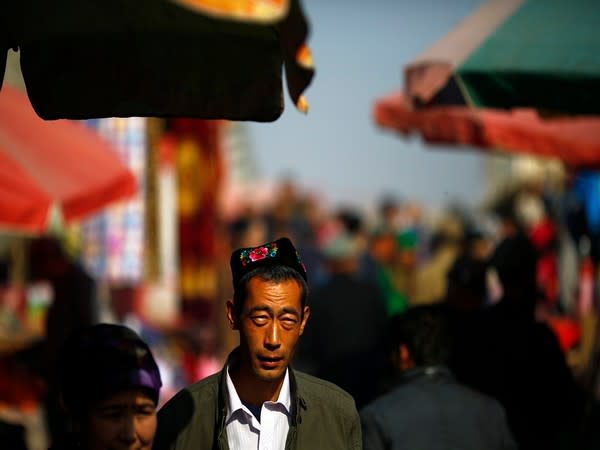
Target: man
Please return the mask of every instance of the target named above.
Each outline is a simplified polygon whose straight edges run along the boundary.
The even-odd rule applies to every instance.
[[[384,347],[387,315],[383,298],[375,285],[358,277],[360,246],[357,240],[344,231],[328,241],[322,248],[328,278],[326,282],[311,291],[311,305],[312,317],[298,350],[297,363],[306,365],[302,368],[310,373],[334,383],[351,394],[359,408],[375,398],[380,392],[379,388],[387,357]]]
[[[283,238],[254,248],[245,248],[234,251],[230,261],[234,290],[233,301],[227,301],[227,318],[231,327],[239,332],[240,346],[231,353],[222,371],[182,390],[159,411],[158,426],[154,449],[200,450],[297,449],[361,449],[360,421],[354,403],[350,395],[330,383],[293,370],[289,367],[298,339],[303,332],[310,314],[307,304],[307,274],[299,256],[289,239]]]
[[[502,407],[494,400],[457,383],[445,365],[449,356],[448,337],[440,305],[417,306],[391,319],[390,330],[393,360],[400,373],[399,383],[392,391],[376,400],[361,410],[362,429],[365,449],[370,450],[407,448],[424,450],[463,449],[515,449],[516,445],[511,437]]]

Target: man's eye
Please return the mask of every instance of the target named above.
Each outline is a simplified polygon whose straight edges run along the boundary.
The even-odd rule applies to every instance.
[[[296,324],[298,322],[296,318],[294,317],[284,317],[281,319],[284,324],[289,325],[291,326]]]
[[[255,323],[259,324],[263,324],[267,322],[268,318],[267,316],[254,316],[251,318]]]

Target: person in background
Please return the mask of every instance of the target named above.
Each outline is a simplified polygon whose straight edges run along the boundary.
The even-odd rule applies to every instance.
[[[29,248],[29,262],[31,281],[47,281],[52,288],[52,299],[47,312],[45,326],[45,335],[40,345],[35,349],[42,376],[47,384],[47,391],[44,403],[46,418],[51,441],[59,440],[65,432],[66,419],[59,403],[57,390],[56,369],[56,361],[59,350],[69,335],[98,322],[98,307],[96,299],[96,283],[83,269],[66,254],[60,242],[56,238],[46,236],[33,239]]]
[[[476,450],[517,449],[508,427],[503,409],[498,402],[457,382],[446,365],[450,355],[449,337],[443,311],[440,305],[424,305],[410,308],[405,312],[390,319],[390,355],[399,374],[396,386],[390,391],[365,407],[360,412],[365,450],[391,450],[404,448],[424,450],[433,449],[437,450],[450,449]]]
[[[546,323],[535,320],[535,310],[538,297],[537,282],[537,251],[525,233],[518,230],[505,236],[495,248],[488,262],[495,271],[501,284],[501,299],[486,309],[481,319],[480,333],[475,338],[480,349],[477,359],[477,364],[464,371],[462,381],[495,398],[505,407],[509,423],[520,449],[550,449],[573,448],[573,440],[577,438],[582,409],[581,394],[566,363],[565,358],[555,335]]]
[[[463,244],[463,237],[464,233],[463,226],[458,219],[451,217],[446,217],[438,226],[431,239],[430,246],[430,254],[429,259],[415,269],[415,286],[413,294],[410,299],[411,305],[436,303],[442,300],[445,294],[447,285],[446,274],[456,259],[460,252]]]
[[[382,345],[385,341],[385,333],[387,317],[384,300],[376,285],[359,278],[359,269],[362,244],[347,232],[343,231],[324,245],[322,250],[328,275],[327,282],[311,291],[311,302],[312,320],[308,323],[305,335],[299,346],[297,361],[306,365],[301,368],[318,377],[332,382],[347,391],[353,396],[358,408],[370,401],[380,392],[381,377],[385,367],[386,355]]]
[[[452,350],[450,360],[448,364],[453,374],[459,382],[469,384],[472,379],[478,379],[482,368],[480,362],[488,352],[486,333],[485,312],[487,297],[488,258],[479,253],[475,249],[480,243],[467,241],[466,247],[453,264],[447,274],[447,285],[445,298],[442,304],[447,314],[448,326],[451,336]],[[474,237],[475,241],[480,238]]]
[[[307,273],[298,253],[289,239],[281,238],[257,247],[236,249],[232,254],[230,261],[234,290],[233,299],[226,303],[227,318],[231,328],[239,331],[240,346],[231,352],[223,370],[182,390],[161,408],[158,415],[158,427],[154,449],[201,450],[225,449],[236,450],[267,448],[275,450],[292,449],[307,449],[351,450],[361,448],[360,420],[352,397],[335,385],[291,369],[290,364],[299,338],[303,333],[311,311],[307,303]]]
[[[408,300],[406,285],[406,277],[402,270],[399,269],[399,250],[397,244],[396,234],[390,230],[382,229],[375,229],[371,236],[369,244],[369,253],[373,262],[372,269],[369,273],[364,274],[364,278],[373,281],[382,294],[385,302],[388,317],[400,313],[406,309]]]
[[[59,390],[61,399],[71,423],[71,431],[62,442],[55,442],[50,450],[147,450],[151,449],[156,427],[156,410],[162,384],[159,369],[149,348],[134,331],[122,325],[108,324],[97,324],[75,333],[66,341],[59,354]]]

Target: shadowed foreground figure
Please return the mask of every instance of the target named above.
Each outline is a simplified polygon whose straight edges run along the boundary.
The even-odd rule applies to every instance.
[[[51,450],[151,450],[156,427],[156,409],[162,383],[158,367],[149,348],[134,331],[122,325],[99,324],[84,329],[70,337],[62,348],[58,360],[59,389],[62,401],[72,425],[72,429],[68,439],[54,444]]]
[[[403,449],[435,450],[454,449],[472,450],[517,449],[508,427],[503,409],[498,402],[458,383],[445,365],[449,357],[449,339],[443,311],[438,305],[413,307],[402,314],[393,317],[390,322],[390,339],[392,360],[399,373],[397,384],[390,392],[371,403],[361,410],[364,450]]]
[[[352,396],[333,384],[291,369],[289,365],[299,338],[303,333],[310,311],[307,302],[307,274],[299,256],[289,239],[283,238],[254,248],[244,248],[234,251],[230,261],[234,290],[233,300],[227,302],[227,318],[231,328],[239,331],[241,345],[231,353],[222,371],[184,389],[162,407],[158,416],[158,427],[154,450],[199,450],[300,449],[357,450],[361,448],[360,422]]]

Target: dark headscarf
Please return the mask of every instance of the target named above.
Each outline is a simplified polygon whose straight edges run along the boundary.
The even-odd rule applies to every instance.
[[[67,410],[72,413],[80,411],[92,403],[124,390],[144,388],[154,401],[158,405],[159,392],[162,385],[159,369],[147,344],[133,331],[125,326],[112,324],[97,324],[77,332],[67,340],[59,355],[58,364],[59,388]]]

